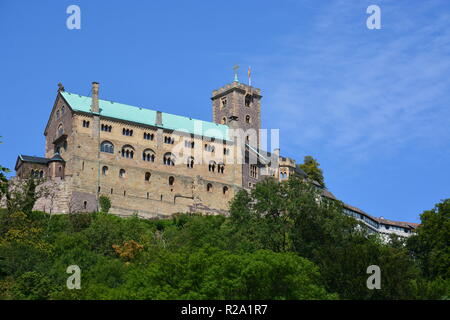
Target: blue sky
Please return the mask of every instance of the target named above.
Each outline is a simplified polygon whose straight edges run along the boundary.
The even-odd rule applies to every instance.
[[[62,1],[0,1],[0,49],[1,127],[0,164],[13,168],[18,154],[44,155],[44,129],[56,94],[57,84],[60,80],[68,91],[89,96],[91,81],[99,81],[101,98],[211,121],[210,92],[233,80],[233,64],[241,65],[240,79],[245,82],[247,65],[252,67],[252,84],[262,89],[262,122],[264,128],[280,128],[280,143],[282,154],[301,161],[306,154],[318,158],[324,171],[327,186],[337,197],[374,215],[392,219],[418,222],[420,213],[450,195],[450,4],[449,0],[408,1],[404,0],[282,1]],[[368,30],[366,8],[373,3],[381,7],[382,30]],[[73,4],[81,7],[81,30],[68,30],[66,8]]]

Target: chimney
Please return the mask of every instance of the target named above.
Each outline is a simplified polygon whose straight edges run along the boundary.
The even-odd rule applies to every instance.
[[[92,82],[92,99],[91,112],[95,113],[99,113],[99,100],[98,96],[99,90],[99,83],[97,82]]]

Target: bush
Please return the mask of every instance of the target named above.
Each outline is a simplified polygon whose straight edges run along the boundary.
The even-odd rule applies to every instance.
[[[99,201],[101,209],[101,212],[105,213],[109,213],[108,212],[111,207],[111,202],[108,196],[102,195],[101,197],[100,195]]]

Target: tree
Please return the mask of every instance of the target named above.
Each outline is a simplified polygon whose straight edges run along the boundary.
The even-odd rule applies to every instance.
[[[408,239],[407,244],[411,252],[418,261],[425,277],[432,279],[439,277],[446,279],[450,279],[450,198],[439,203],[431,210],[424,211],[421,215],[421,224],[417,229],[415,234]]]
[[[322,169],[319,168],[320,165],[316,159],[315,159],[311,156],[305,156],[304,159],[304,163],[299,165],[298,164],[299,168],[303,170],[311,180],[317,181],[321,186],[325,188],[324,178]]]
[[[100,195],[99,201],[101,209],[101,212],[105,213],[109,213],[108,212],[111,207],[111,202],[108,196],[102,195],[101,197]]]

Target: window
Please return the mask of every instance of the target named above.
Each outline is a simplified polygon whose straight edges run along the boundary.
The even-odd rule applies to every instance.
[[[222,124],[226,124],[227,122],[226,117],[223,117],[221,122]]]
[[[87,201],[84,201],[83,205],[85,210],[86,208],[87,210]]]
[[[224,172],[225,165],[223,163],[219,163],[217,167],[217,172],[223,174]]]
[[[174,185],[174,182],[175,180],[173,176],[170,176],[168,180],[169,185],[172,186]]]
[[[223,188],[223,193],[224,195],[228,194],[228,188],[229,187],[225,186]]]
[[[146,172],[145,175],[145,181],[148,181],[146,182],[150,181],[151,173],[150,172]]]
[[[224,155],[229,155],[230,153],[230,149],[229,148],[225,148],[223,149],[224,153],[223,151]]]
[[[113,188],[112,189],[111,187],[110,194],[113,194]]]
[[[226,108],[227,104],[227,98],[225,97],[224,96],[221,100],[220,105],[221,110],[222,108]]]
[[[188,156],[187,161],[186,165],[187,163],[187,168],[188,168],[192,169],[194,165],[194,161],[195,162],[193,157],[189,157]]]
[[[62,135],[64,133],[64,129],[62,124],[61,123],[58,127],[57,132],[58,136]]]
[[[187,140],[183,141],[185,142],[185,147],[188,148],[194,148],[195,144],[194,141]]]
[[[256,179],[258,176],[258,167],[255,165],[250,165],[250,175],[251,177]]]
[[[103,166],[102,170],[102,174],[106,176],[108,172],[108,167],[107,166]]]
[[[119,177],[121,178],[125,178],[126,176],[126,171],[124,169],[120,169],[119,173]]]
[[[175,156],[169,152],[165,154],[163,158],[163,163],[164,165],[173,166],[175,165]]]
[[[214,161],[210,161],[208,168],[208,169],[210,172],[214,172],[216,167],[216,162]]]
[[[65,106],[62,106],[61,109],[61,114],[64,115],[65,111]]]
[[[83,127],[88,128],[89,128],[90,122],[86,120],[83,120],[82,125]]]
[[[112,143],[108,141],[103,141],[100,148],[101,152],[109,153],[113,154],[114,152],[114,147]]]
[[[145,149],[143,152],[143,161],[154,162],[155,160],[155,152],[151,149]]]
[[[143,137],[145,140],[152,140],[154,139],[154,135],[155,134],[151,133],[144,132]]]
[[[215,147],[209,144],[205,144],[205,148],[204,146],[205,151],[212,152],[216,151],[215,150]]]
[[[251,123],[251,119],[249,115],[246,115],[245,120],[247,124],[250,124]]]
[[[133,159],[134,155],[134,149],[133,147],[129,145],[126,145],[122,147],[121,153],[122,157],[127,158]]]
[[[248,93],[245,97],[245,105],[246,107],[250,107],[253,100],[253,97],[249,94]]]
[[[212,192],[213,187],[211,183],[208,183],[207,186],[207,190],[208,192]]]
[[[56,115],[56,119],[59,120],[60,116],[60,112],[61,111],[57,110]]]
[[[133,136],[133,130],[128,129],[124,128],[123,127],[123,132],[122,130],[123,135],[128,136]]]
[[[101,131],[110,132],[112,131],[112,126],[104,124],[102,124],[101,127]]]
[[[174,138],[173,138],[169,136],[164,136],[164,143],[170,144],[174,144]]]

